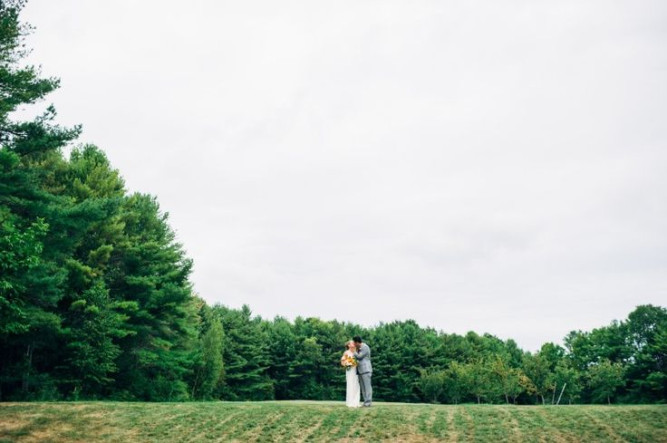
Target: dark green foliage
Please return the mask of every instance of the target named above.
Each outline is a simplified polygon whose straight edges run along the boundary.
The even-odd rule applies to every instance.
[[[197,317],[195,299],[188,279],[192,264],[185,256],[180,245],[174,242],[174,235],[166,223],[166,215],[161,214],[155,198],[137,194],[126,197],[121,207],[119,222],[124,226],[123,235],[110,254],[106,280],[112,294],[124,302],[127,328],[130,333],[118,343],[125,350],[117,360],[122,376],[117,378],[117,386],[128,395],[147,400],[188,398],[187,385],[181,383],[191,368],[191,355],[197,339],[196,334]]]
[[[623,365],[619,363],[613,363],[606,359],[593,365],[588,369],[587,376],[593,401],[598,402],[604,402],[611,403],[611,399],[614,395],[619,387],[623,385],[624,381],[623,377],[624,369]]]
[[[434,330],[421,328],[413,321],[407,321],[380,325],[372,333],[368,339],[372,347],[375,382],[374,395],[389,401],[419,401],[420,397],[417,383],[421,368],[427,368],[438,365],[439,361],[437,353],[440,345],[437,334]]]
[[[290,322],[283,318],[278,317],[270,324],[265,322],[265,327],[267,332],[270,362],[267,372],[269,376],[274,382],[274,390],[275,398],[279,400],[294,399],[292,388],[294,380],[291,376],[298,345],[293,326]]]
[[[191,398],[196,399],[209,399],[219,397],[221,387],[224,380],[223,348],[224,344],[224,334],[220,317],[200,299],[200,316],[202,320],[198,334],[199,338],[193,357],[193,366],[192,378],[189,383],[191,387]]]
[[[38,220],[21,231],[15,224],[14,217],[4,208],[0,208],[0,336],[7,336],[24,332],[28,329],[28,320],[26,310],[28,306],[25,295],[27,290],[23,276],[38,264],[42,249],[41,240],[48,228],[43,220]]]
[[[268,377],[269,358],[266,334],[260,318],[252,318],[250,309],[246,305],[240,310],[233,310],[217,306],[212,309],[220,317],[226,336],[224,343],[223,360],[225,364],[225,383],[222,398],[232,400],[264,400],[273,398],[273,381]]]
[[[140,195],[127,196],[117,171],[112,169],[103,153],[91,145],[75,149],[67,161],[57,149],[37,159],[25,159],[32,154],[19,155],[8,145],[2,150],[14,175],[27,178],[11,182],[3,175],[4,188],[23,185],[23,189],[0,196],[3,237],[0,243],[0,265],[7,270],[2,275],[2,317],[7,316],[0,343],[5,361],[2,370],[3,395],[12,398],[34,398],[47,388],[58,397],[101,398],[112,394],[127,398],[162,400],[189,398],[189,388],[183,380],[192,369],[191,356],[197,340],[196,327],[198,320],[189,279],[191,262],[184,256],[154,198]]]
[[[628,383],[628,399],[644,402],[667,401],[667,309],[647,305],[639,307],[629,315],[626,323],[629,346],[632,351],[632,357],[626,366]]]
[[[615,321],[609,326],[596,329],[590,332],[573,331],[565,339],[565,345],[568,351],[568,360],[572,362],[572,367],[582,373],[587,373],[594,366],[607,362],[618,365],[623,368],[624,375],[622,384],[610,394],[610,400],[614,401],[643,403],[650,402],[664,402],[667,397],[667,358],[666,348],[667,309],[650,305],[639,306],[629,315],[627,320],[622,322]],[[581,396],[583,401],[601,401],[603,396],[597,394],[590,388],[583,390]]]
[[[120,353],[120,348],[114,340],[124,336],[128,333],[123,324],[126,317],[116,311],[109,299],[109,294],[103,283],[99,282],[81,294],[81,298],[70,304],[69,313],[64,314],[66,327],[62,332],[65,343],[65,358],[66,370],[61,375],[63,381],[70,379],[73,385],[73,392],[77,395],[84,394],[88,396],[102,395],[106,392],[101,390],[113,381],[113,375],[117,370],[115,362]]]
[[[442,370],[423,370],[420,374],[418,386],[426,399],[433,403],[437,403],[442,401],[444,392],[447,385],[447,379],[448,375],[446,371]]]

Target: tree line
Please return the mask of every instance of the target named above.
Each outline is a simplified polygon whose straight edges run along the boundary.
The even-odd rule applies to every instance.
[[[667,397],[667,309],[653,305],[638,306],[626,319],[589,332],[573,331],[564,340],[564,346],[548,343],[535,353],[522,351],[514,341],[470,332],[465,335],[449,334],[403,320],[368,328],[349,323],[308,318],[267,320],[253,315],[249,307],[237,309],[208,305],[194,293],[190,280],[191,264],[154,196],[127,192],[121,176],[100,149],[92,145],[73,146],[81,130],[57,125],[55,109],[49,105],[38,118],[15,121],[15,110],[40,101],[59,86],[56,78],[42,78],[37,68],[20,64],[26,53],[22,38],[31,30],[18,19],[24,0],[0,0],[0,400],[110,399],[152,401],[306,399],[336,400],[344,398],[344,373],[338,365],[344,342],[354,335],[362,335],[373,349],[375,399],[406,402],[570,403],[577,402],[664,402]]]

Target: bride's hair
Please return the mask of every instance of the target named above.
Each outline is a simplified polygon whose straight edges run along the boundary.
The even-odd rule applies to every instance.
[[[355,342],[352,340],[350,340],[345,343],[345,349],[348,350],[350,345],[351,344]]]

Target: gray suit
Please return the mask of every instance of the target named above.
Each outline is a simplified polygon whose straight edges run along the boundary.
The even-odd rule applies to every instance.
[[[362,343],[358,352],[354,354],[358,362],[357,371],[359,378],[361,391],[364,401],[364,406],[370,406],[372,402],[372,391],[371,378],[372,374],[371,351],[368,345],[364,343]]]

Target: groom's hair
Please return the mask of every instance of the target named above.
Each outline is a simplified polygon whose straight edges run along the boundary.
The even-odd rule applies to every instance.
[[[360,336],[354,336],[353,339],[354,342],[357,343],[362,343],[362,340]]]

